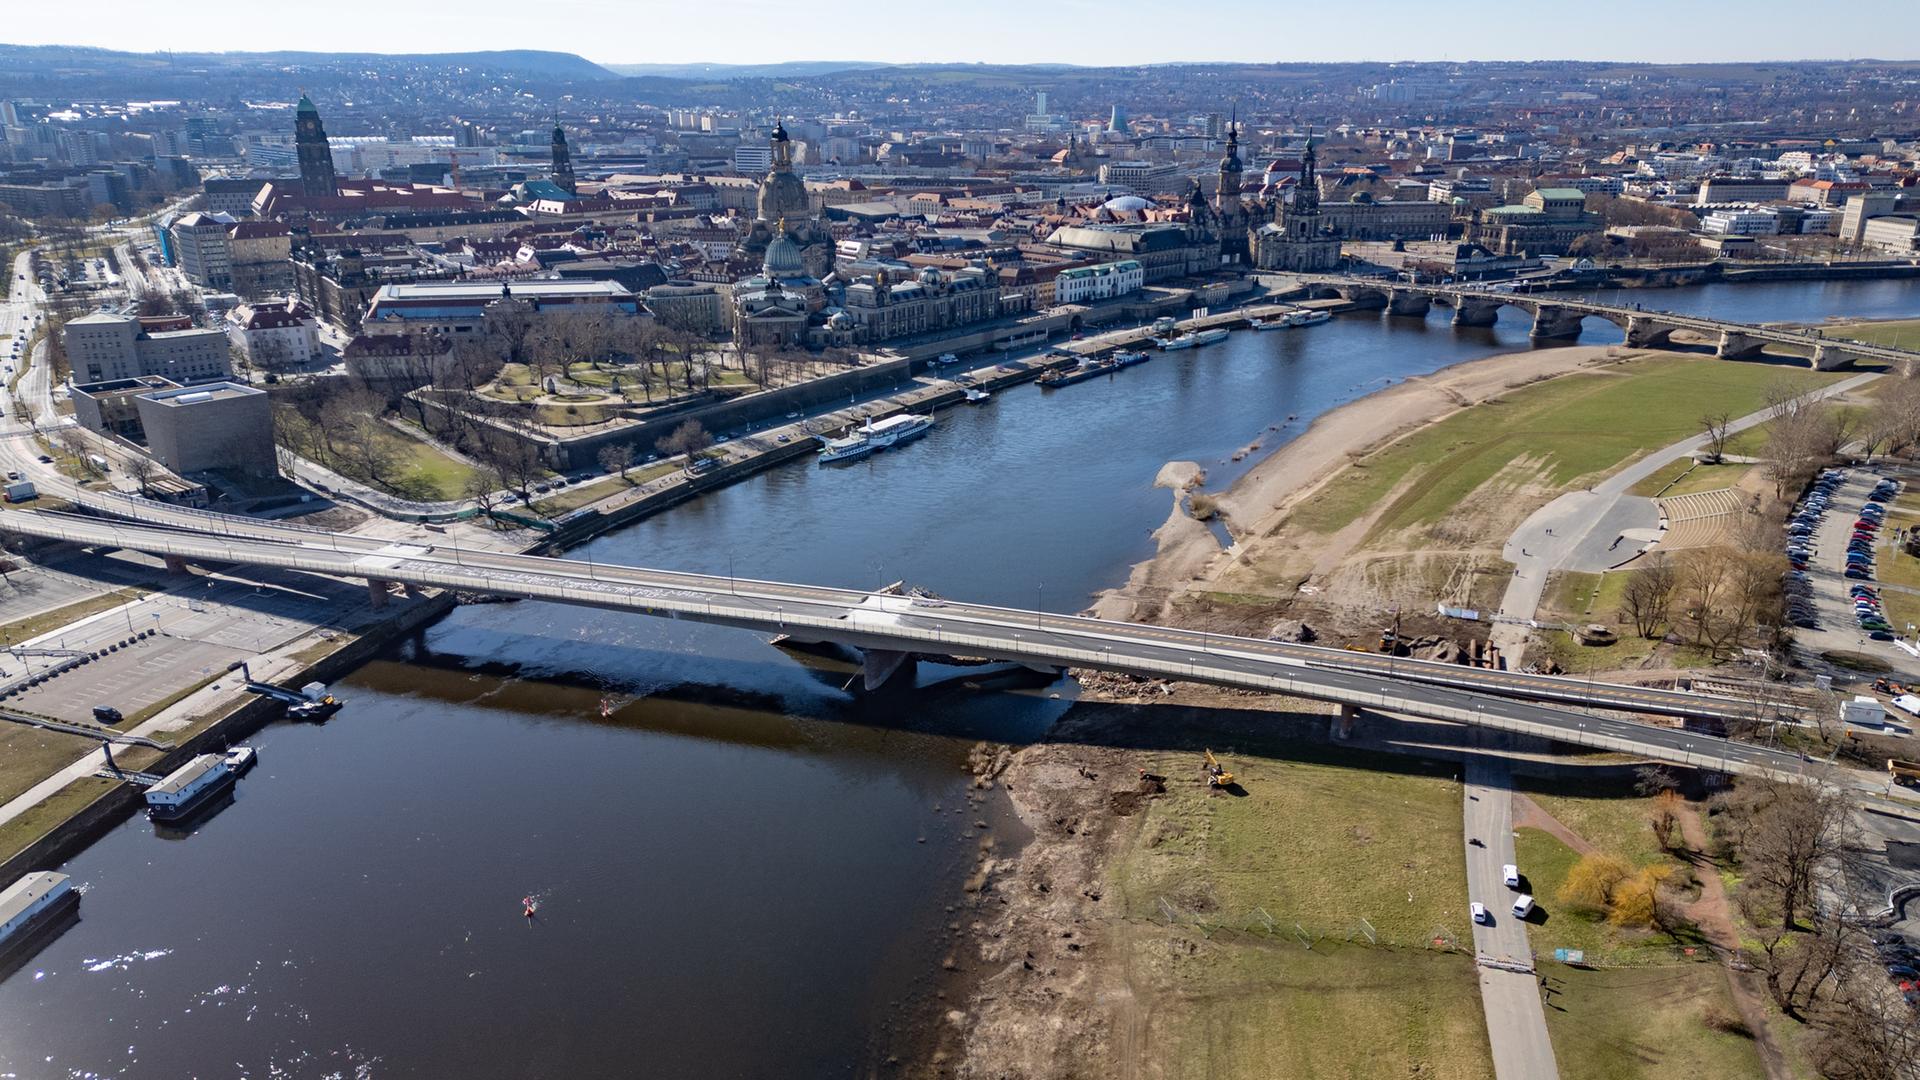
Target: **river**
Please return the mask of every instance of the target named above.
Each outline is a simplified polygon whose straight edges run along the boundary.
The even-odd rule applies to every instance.
[[[922,1014],[951,938],[947,913],[983,832],[1014,842],[993,797],[971,802],[967,753],[978,739],[1033,739],[1071,703],[1072,689],[980,669],[922,668],[924,689],[861,699],[843,690],[848,664],[787,655],[748,633],[539,603],[464,607],[338,685],[349,707],[325,726],[273,725],[255,739],[262,761],[231,804],[185,839],[159,837],[143,817],[130,820],[64,867],[86,888],[79,922],[0,983],[0,1076],[404,1076],[859,1075]],[[1424,321],[1351,315],[1308,330],[1245,334],[1060,391],[1014,387],[982,406],[950,409],[926,440],[846,467],[782,466],[601,539],[570,556],[857,587],[904,580],[956,597],[1071,612],[1146,556],[1172,496],[1151,483],[1166,460],[1198,460],[1221,487],[1253,462],[1228,459],[1255,439],[1269,450],[1324,411],[1409,376],[1528,345],[1525,314],[1509,310],[1494,327],[1454,330],[1443,308]],[[1920,285],[1870,282],[1706,287],[1623,294],[1629,301],[1729,318],[1815,321],[1829,314],[1920,315]],[[1587,343],[1618,339],[1612,328],[1593,324]],[[519,901],[539,897],[531,922]]]

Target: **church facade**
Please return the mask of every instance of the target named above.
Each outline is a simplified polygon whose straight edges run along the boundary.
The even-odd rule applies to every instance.
[[[1328,272],[1337,269],[1341,259],[1340,240],[1323,219],[1320,209],[1316,174],[1317,156],[1310,134],[1303,155],[1300,175],[1291,202],[1276,200],[1269,209],[1267,222],[1252,229],[1248,237],[1252,264],[1259,269],[1303,273]]]

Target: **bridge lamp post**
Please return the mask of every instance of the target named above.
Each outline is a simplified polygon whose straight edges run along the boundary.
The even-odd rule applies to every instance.
[[[1036,629],[1042,628],[1042,612],[1044,605],[1044,582],[1040,582],[1037,587],[1036,606],[1035,611],[1036,619],[1035,623]]]

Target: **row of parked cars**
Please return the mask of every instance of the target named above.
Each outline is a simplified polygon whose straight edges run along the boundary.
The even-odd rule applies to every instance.
[[[1873,576],[1873,547],[1885,518],[1885,503],[1896,495],[1900,486],[1893,479],[1882,479],[1868,496],[1868,500],[1861,508],[1848,543],[1845,575],[1853,580],[1849,586],[1849,595],[1857,622],[1865,633],[1874,640],[1893,640],[1893,628],[1886,618],[1877,589],[1869,584]]]
[[[1878,591],[1873,587],[1874,545],[1885,518],[1885,503],[1899,492],[1899,483],[1889,478],[1878,482],[1859,511],[1847,544],[1844,576],[1850,580],[1849,595],[1858,625],[1873,640],[1893,640],[1892,625],[1886,620]],[[1786,553],[1790,567],[1784,582],[1789,625],[1813,629],[1819,625],[1812,597],[1812,581],[1807,568],[1814,554],[1813,535],[1828,509],[1831,498],[1846,477],[1845,470],[1834,469],[1823,471],[1787,526]]]
[[[1886,933],[1875,936],[1875,949],[1889,977],[1894,980],[1906,1003],[1911,1007],[1920,1010],[1920,960],[1911,944],[1905,938],[1893,933]]]
[[[1814,553],[1814,535],[1826,513],[1832,496],[1847,476],[1844,470],[1828,469],[1818,477],[1788,523],[1785,553],[1789,562],[1789,569],[1783,583],[1789,625],[1812,630],[1819,626],[1812,594],[1812,581],[1808,569]]]

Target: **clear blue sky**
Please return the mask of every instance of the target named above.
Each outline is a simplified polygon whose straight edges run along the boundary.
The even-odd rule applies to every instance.
[[[1920,0],[1857,0],[1828,7],[1787,0],[1609,0],[1531,4],[1500,0],[1324,0],[1216,0],[1200,4],[1162,0],[974,0],[925,4],[880,0],[735,0],[711,5],[678,0],[300,0],[264,6],[257,0],[97,0],[71,7],[42,0],[17,0],[0,26],[0,40],[18,44],[76,44],[137,51],[178,50],[456,51],[518,47],[569,51],[606,63],[688,62],[751,63],[813,59],[942,62],[1125,64],[1189,60],[1290,61],[1524,59],[1595,59],[1656,62],[1851,58],[1920,59]]]

